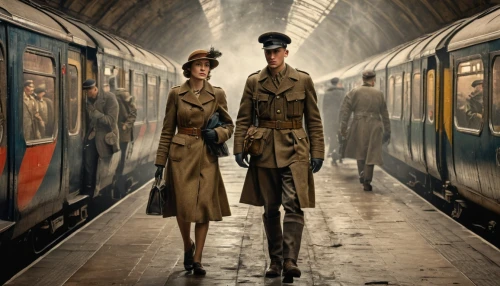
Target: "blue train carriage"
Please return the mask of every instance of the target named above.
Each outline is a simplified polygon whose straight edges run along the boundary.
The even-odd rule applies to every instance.
[[[450,145],[446,151],[453,155],[453,165],[449,165],[451,176],[451,183],[463,197],[500,214],[500,83],[500,10],[498,6],[477,17],[458,31],[451,39],[448,46],[449,56],[454,79],[450,88],[452,92],[452,98],[447,104],[453,111],[453,120],[445,123],[445,129],[451,131]]]
[[[34,7],[18,1],[11,1],[1,7],[0,20],[0,137],[0,242],[18,237],[30,230],[40,230],[54,232],[63,226],[72,227],[86,219],[86,207],[90,198],[105,190],[112,188],[116,182],[115,172],[121,153],[117,152],[109,162],[100,162],[98,184],[95,194],[80,194],[82,183],[83,139],[86,133],[85,114],[85,101],[81,87],[84,78],[95,78],[100,89],[104,89],[110,78],[114,78],[117,87],[128,89],[137,99],[139,114],[134,132],[135,141],[126,149],[126,167],[123,176],[130,179],[130,185],[140,177],[139,166],[152,166],[154,148],[159,138],[157,123],[164,113],[161,103],[165,104],[168,89],[179,81],[178,65],[163,56],[151,53],[123,40],[95,29],[77,20],[65,18],[58,12],[48,8]],[[27,111],[32,103],[29,96],[23,94],[43,94],[44,107],[49,111],[42,128]]]

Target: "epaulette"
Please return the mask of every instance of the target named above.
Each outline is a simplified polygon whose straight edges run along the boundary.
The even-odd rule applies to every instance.
[[[310,74],[306,72],[298,69],[296,68],[297,71],[304,73],[308,75]]]
[[[221,89],[221,87],[215,86],[212,87],[216,88]]]
[[[180,87],[180,85],[177,85],[172,87],[170,88],[172,89]]]
[[[250,74],[248,77],[249,77],[253,75],[257,74],[262,70],[259,70],[255,72]]]

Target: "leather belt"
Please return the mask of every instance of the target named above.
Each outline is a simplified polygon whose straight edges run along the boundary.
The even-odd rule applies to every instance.
[[[183,134],[193,136],[201,136],[201,129],[197,128],[190,128],[182,127],[178,127],[178,134]]]
[[[259,120],[259,127],[275,129],[298,129],[302,128],[302,120],[282,121]]]
[[[362,117],[379,118],[380,118],[380,117],[379,113],[367,112],[355,112],[354,115],[354,117],[360,118]]]

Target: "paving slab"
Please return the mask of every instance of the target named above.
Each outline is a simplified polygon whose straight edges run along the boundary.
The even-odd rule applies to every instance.
[[[299,262],[303,277],[294,280],[293,285],[497,285],[500,280],[500,251],[448,217],[377,167],[372,192],[364,192],[357,178],[355,161],[346,160],[344,164],[334,167],[326,164],[315,176],[317,208],[305,210],[305,225]],[[211,223],[202,261],[207,272],[206,277],[197,277],[183,269],[183,246],[175,218],[164,219],[146,215],[145,210],[150,184],[129,195],[8,281],[6,285],[189,285],[285,285],[280,278],[264,278],[264,273],[269,261],[265,235],[261,218],[263,209],[238,203],[246,171],[235,164],[232,157],[219,160],[233,214],[220,222]]]

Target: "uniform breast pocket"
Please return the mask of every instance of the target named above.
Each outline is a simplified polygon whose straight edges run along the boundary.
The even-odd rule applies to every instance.
[[[171,143],[169,153],[169,159],[173,161],[178,161],[176,162],[182,161],[183,158],[186,154],[186,140],[183,138],[176,136],[174,136]]]
[[[257,97],[258,104],[258,108],[259,116],[262,116],[267,114],[269,110],[269,94],[258,94]]]
[[[290,118],[298,117],[302,117],[303,113],[305,97],[305,92],[301,91],[303,92],[296,92],[290,93],[286,95],[287,103],[287,116]]]

